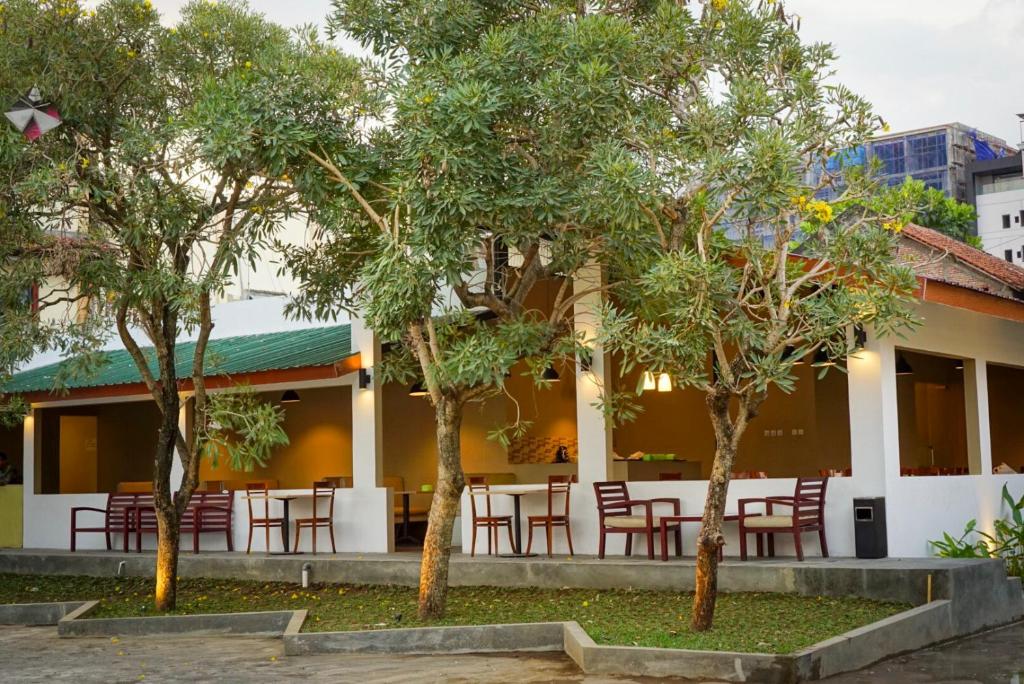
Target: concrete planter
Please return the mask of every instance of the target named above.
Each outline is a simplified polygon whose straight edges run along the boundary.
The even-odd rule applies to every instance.
[[[598,645],[577,622],[568,622],[379,630],[346,632],[300,633],[301,623],[296,623],[284,635],[285,653],[290,656],[330,653],[387,653],[404,654],[483,653],[531,651],[563,651],[587,674],[657,677],[678,677],[727,682],[754,682],[762,684],[786,684],[816,680],[861,668],[888,657],[953,638],[954,634],[950,602],[943,600],[915,608],[820,643],[793,654],[767,654]]]
[[[18,604],[0,605],[0,625],[40,626],[45,625],[56,625],[60,620],[86,603],[81,601],[67,602]]]
[[[58,634],[62,637],[129,636],[141,636],[166,634],[189,635],[222,635],[226,634],[247,635],[282,636],[293,622],[300,625],[305,618],[306,610],[221,614],[179,615],[152,617],[108,618],[89,619],[88,615],[99,603],[94,601],[85,604],[58,622]]]

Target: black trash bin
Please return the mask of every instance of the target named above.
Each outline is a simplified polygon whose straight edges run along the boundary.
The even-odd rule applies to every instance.
[[[853,504],[856,558],[874,559],[887,557],[887,539],[885,501],[885,497],[854,498]]]

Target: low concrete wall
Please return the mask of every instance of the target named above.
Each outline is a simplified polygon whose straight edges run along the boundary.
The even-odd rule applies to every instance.
[[[563,623],[543,623],[372,630],[365,631],[288,634],[284,636],[286,655],[298,655],[320,653],[391,653],[414,654],[517,652],[532,651],[563,651]]]
[[[111,636],[140,636],[170,634],[206,635],[220,634],[280,636],[284,634],[292,621],[300,615],[299,622],[305,618],[306,610],[296,611],[252,612],[248,613],[162,616],[157,617],[107,618],[89,619],[88,615],[96,606],[98,602],[91,602],[59,621],[58,632],[60,637]]]
[[[79,601],[75,602],[36,603],[26,604],[14,604],[0,605],[0,625],[17,625],[28,626],[57,625],[60,620],[85,604],[86,602]]]

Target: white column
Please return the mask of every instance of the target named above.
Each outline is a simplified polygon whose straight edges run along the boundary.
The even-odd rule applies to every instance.
[[[855,486],[860,494],[871,496],[885,496],[887,480],[899,477],[899,441],[895,365],[896,352],[891,340],[878,340],[870,330],[866,347],[848,359],[848,382],[852,467]]]
[[[372,330],[368,329],[360,318],[354,316],[351,323],[352,350],[360,354],[362,367],[371,375],[370,387],[360,388],[357,380],[352,386],[353,486],[357,488],[375,488],[381,486],[383,475],[383,464],[382,387],[376,372],[381,354],[380,344]]]
[[[358,316],[353,316],[351,323],[352,351],[360,353],[361,365],[370,375],[370,385],[364,389],[359,387],[358,377],[352,386],[352,440],[353,506],[358,512],[358,519],[352,522],[356,538],[356,550],[371,552],[394,552],[394,497],[390,489],[382,488],[383,470],[383,420],[382,383],[377,372],[381,358],[381,345],[374,332]]]
[[[970,469],[971,475],[984,475],[992,473],[993,464],[992,459],[987,376],[987,362],[982,359],[964,359],[964,382],[967,444]]]
[[[36,422],[38,414],[37,410],[31,409],[23,421],[23,449],[22,470],[24,501],[27,505],[30,496],[39,493],[40,486],[36,483],[41,481],[39,470],[40,466],[40,457],[36,454],[35,444]],[[26,516],[25,520],[30,519]]]
[[[180,401],[178,420],[178,430],[188,443],[190,440],[189,423],[190,396],[183,396]],[[171,491],[175,491],[179,488],[184,476],[184,469],[181,462],[180,456],[176,449],[171,463],[170,478],[170,485]]]
[[[612,428],[601,409],[594,405],[600,400],[603,389],[611,387],[610,365],[600,345],[595,340],[599,323],[599,311],[602,301],[602,293],[598,291],[581,298],[574,304],[574,323],[576,331],[582,334],[584,342],[593,350],[591,366],[588,371],[577,363],[576,382],[577,433],[579,454],[578,475],[581,484],[588,488],[588,483],[611,480],[612,452]],[[573,281],[573,288],[576,293],[600,287],[603,281],[601,266],[592,262],[582,269]]]

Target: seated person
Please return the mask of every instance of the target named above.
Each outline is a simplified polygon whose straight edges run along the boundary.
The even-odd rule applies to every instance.
[[[0,485],[17,484],[21,483],[20,475],[17,470],[10,462],[9,458],[5,452],[0,451]]]

